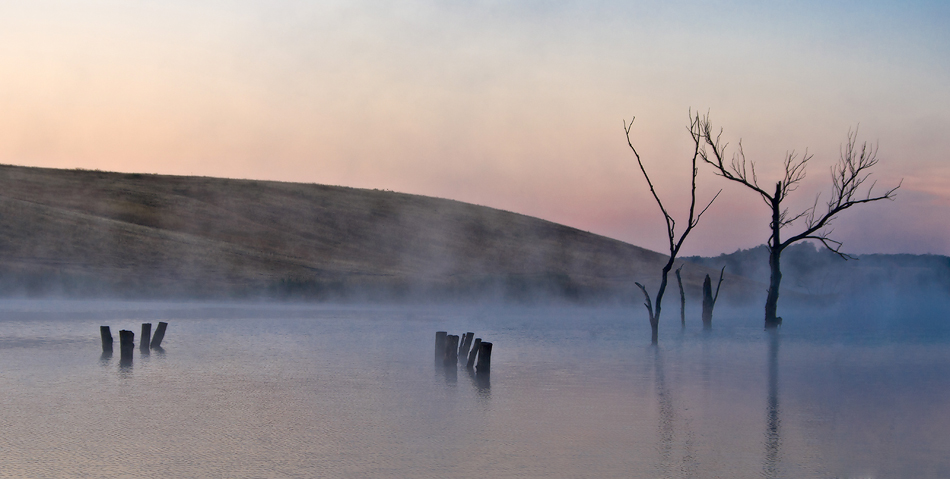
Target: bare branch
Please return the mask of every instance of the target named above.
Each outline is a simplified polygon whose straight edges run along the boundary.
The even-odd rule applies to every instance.
[[[809,216],[810,212],[813,216],[813,209],[809,208],[800,213],[792,218],[788,218],[788,210],[786,209],[781,213],[780,227],[784,227],[790,224],[803,217]]]
[[[703,136],[702,128],[702,121],[697,113],[694,117],[691,111],[689,131],[694,143],[694,150],[691,160],[691,201],[685,230],[680,234],[678,240],[675,230],[675,220],[668,212],[662,203],[647,173],[639,155],[632,143],[630,133],[635,117],[632,118],[630,124],[623,122],[628,145],[633,152],[655,200],[663,213],[667,226],[667,235],[670,249],[671,261],[676,257],[690,231],[698,225],[700,218],[715,200],[719,193],[712,199],[700,213],[696,216],[696,178],[698,174],[697,159],[701,157]]]
[[[649,314],[649,318],[652,323],[654,316],[653,308],[652,306],[652,302],[649,294],[644,286],[638,282],[634,283],[640,288],[643,293],[645,297],[645,301],[644,305],[647,310]]]
[[[717,301],[723,279],[724,272],[725,266],[723,266],[721,270],[720,277],[717,286],[715,296],[714,295],[712,302],[714,306],[716,302]]]
[[[700,119],[699,125],[702,139],[706,144],[700,151],[700,157],[705,163],[709,164],[715,168],[715,174],[743,185],[757,192],[766,203],[770,203],[772,196],[758,185],[754,162],[747,162],[741,140],[739,143],[738,152],[734,154],[728,167],[725,164],[724,158],[726,145],[721,143],[722,129],[713,139],[713,136],[708,114]],[[711,150],[711,156],[707,151],[706,146]]]
[[[698,225],[699,221],[701,217],[717,198],[722,191],[722,189],[720,189],[717,193],[710,201],[702,211],[697,215],[695,220],[693,224],[694,226]]]
[[[698,215],[695,215],[696,193],[696,178],[698,174],[697,159],[701,157],[703,149],[702,144],[703,138],[702,121],[697,112],[694,117],[690,111],[691,122],[689,130],[694,143],[694,151],[691,161],[692,170],[691,189],[691,199],[688,222],[686,228],[674,246],[673,241],[673,237],[670,238],[671,242],[671,250],[670,267],[675,257],[691,230],[698,225],[701,217],[712,204],[721,192],[721,190],[714,196]]]
[[[667,211],[663,205],[650,179],[642,162],[639,154],[633,145],[630,137],[630,133],[635,117],[632,117],[631,121],[628,125],[624,120],[624,128],[629,148],[633,151],[642,173],[648,184],[650,191],[662,212],[666,223],[669,241],[672,250],[674,234],[675,222],[672,217]]]
[[[865,194],[860,194],[861,186],[866,182],[870,175],[869,169],[878,163],[876,146],[869,146],[867,142],[862,143],[861,147],[857,149],[857,129],[848,133],[847,143],[842,146],[840,158],[836,165],[831,169],[832,183],[831,198],[827,201],[825,213],[816,218],[814,211],[807,218],[805,231],[788,239],[783,243],[788,244],[808,238],[819,240],[830,250],[843,257],[845,256],[840,251],[841,244],[828,239],[827,234],[815,234],[821,230],[831,225],[839,213],[855,205],[882,200],[894,200],[896,191],[902,184],[902,179],[899,184],[880,195],[873,195],[873,189],[876,183],[872,183]]]
[[[798,188],[798,184],[806,177],[806,167],[808,162],[812,157],[806,150],[805,154],[799,159],[794,151],[787,153],[784,162],[785,174],[782,182],[781,199],[784,199],[790,193],[794,191]]]
[[[839,241],[831,239],[827,235],[831,233],[830,231],[828,232],[814,235],[803,238],[804,239],[812,239],[820,242],[829,250],[843,259],[848,260],[857,258],[849,254],[841,252],[840,249],[843,245],[843,243]]]

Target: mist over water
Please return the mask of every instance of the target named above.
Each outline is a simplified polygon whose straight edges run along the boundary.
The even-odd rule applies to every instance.
[[[681,331],[676,308],[668,304],[661,322],[659,346],[649,346],[649,326],[641,310],[620,308],[475,305],[459,306],[346,306],[242,303],[112,303],[77,301],[8,301],[0,303],[0,450],[0,475],[14,477],[517,477],[945,477],[950,475],[950,332],[946,304],[916,301],[917,309],[882,297],[879,303],[843,304],[832,308],[788,305],[782,329],[774,336],[762,330],[761,309],[716,309],[712,332],[702,331],[698,311],[687,311],[687,328]],[[459,334],[469,331],[494,344],[490,381],[478,382],[462,367],[447,369],[433,363],[433,340],[437,329]],[[101,355],[99,325],[140,332],[141,322],[169,322],[162,350],[143,354],[136,348],[131,366]]]

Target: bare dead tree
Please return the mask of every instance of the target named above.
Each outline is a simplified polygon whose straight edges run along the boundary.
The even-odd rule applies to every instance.
[[[813,206],[793,215],[781,203],[796,190],[805,177],[807,163],[813,158],[807,152],[800,156],[793,151],[786,154],[784,161],[784,177],[776,183],[773,193],[760,185],[757,177],[755,161],[747,161],[740,140],[738,150],[727,165],[724,158],[727,145],[721,142],[722,130],[714,135],[707,115],[700,120],[701,135],[705,144],[699,153],[703,161],[713,166],[718,175],[749,188],[758,194],[771,211],[770,236],[768,243],[770,270],[770,281],[765,309],[765,328],[776,328],[783,320],[777,314],[777,305],[782,275],[780,265],[781,254],[785,248],[796,242],[808,239],[816,240],[844,259],[852,258],[841,251],[842,243],[831,238],[832,230],[830,226],[839,213],[855,205],[882,200],[893,200],[901,183],[881,194],[872,193],[877,182],[872,182],[865,192],[863,187],[870,176],[869,170],[878,163],[878,147],[864,142],[858,147],[858,130],[849,130],[846,144],[842,146],[838,162],[831,169],[832,185],[829,199],[819,212],[820,193],[816,198]],[[782,241],[782,230],[798,220],[804,220],[804,229]]]
[[[667,264],[662,268],[661,281],[655,303],[651,299],[646,287],[639,283],[635,283],[641,290],[645,297],[644,305],[648,311],[652,334],[652,343],[656,344],[658,340],[658,326],[662,305],[662,301],[668,282],[668,274],[672,268],[677,255],[690,232],[697,226],[701,217],[715,200],[719,193],[714,196],[702,211],[696,214],[696,178],[698,171],[696,164],[701,152],[703,139],[702,124],[698,114],[694,115],[690,111],[690,121],[689,132],[694,144],[694,150],[691,160],[692,167],[691,200],[686,227],[678,237],[675,230],[675,221],[664,206],[657,193],[638,152],[632,143],[630,134],[635,117],[628,123],[624,120],[624,127],[628,145],[633,152],[643,175],[651,192],[663,215],[666,225],[670,254]]]

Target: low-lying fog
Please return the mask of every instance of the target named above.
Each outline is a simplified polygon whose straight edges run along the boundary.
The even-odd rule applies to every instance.
[[[55,301],[0,301],[0,468],[4,475],[24,477],[688,477],[950,477],[950,331],[946,299],[874,296],[832,306],[782,303],[784,323],[776,335],[763,331],[761,305],[740,310],[717,306],[712,331],[703,331],[698,310],[688,309],[686,329],[680,329],[678,301],[665,301],[658,346],[652,346],[643,307],[512,306],[508,305],[423,306]],[[434,339],[438,329],[461,335],[468,331],[494,344],[490,378],[479,381],[462,366],[446,368],[434,361]],[[118,330],[133,330],[138,343],[142,322],[169,322],[161,350],[145,354],[136,346],[131,364],[119,361]],[[110,325],[117,344],[113,357],[101,354],[100,325]]]

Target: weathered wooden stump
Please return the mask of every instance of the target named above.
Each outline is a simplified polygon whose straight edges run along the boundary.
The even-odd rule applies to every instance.
[[[144,353],[148,353],[150,348],[151,334],[151,323],[142,323],[142,330],[140,342],[140,350]]]
[[[451,365],[453,366],[457,365],[458,359],[458,355],[459,335],[447,335],[444,363],[447,366]]]
[[[715,294],[713,294],[711,286],[711,277],[707,274],[704,280],[703,289],[702,314],[702,318],[704,329],[708,330],[712,328],[713,309],[717,300],[723,279],[725,265],[723,266],[717,286]]]
[[[713,296],[711,286],[711,277],[707,274],[704,279],[703,286],[702,315],[702,320],[704,329],[711,329],[711,324],[714,304],[713,301]]]
[[[479,374],[485,374],[490,372],[491,355],[492,347],[492,343],[488,342],[480,342],[479,351],[477,361],[476,372]]]
[[[437,361],[444,360],[446,345],[447,331],[437,331],[435,341],[435,360]]]
[[[120,344],[121,358],[124,360],[131,360],[134,349],[134,332],[127,330],[120,330],[119,334],[120,340]]]
[[[466,367],[470,369],[474,367],[477,355],[482,341],[481,338],[476,338],[468,356],[467,361]]]
[[[458,356],[462,361],[466,360],[469,353],[473,338],[474,338],[474,332],[466,332],[463,337],[463,342],[459,349]]]
[[[150,348],[155,349],[160,349],[161,345],[167,326],[167,322],[159,322],[154,335],[150,343]]]
[[[113,344],[114,340],[109,326],[100,326],[100,332],[102,343],[102,348],[104,353],[113,353]]]

